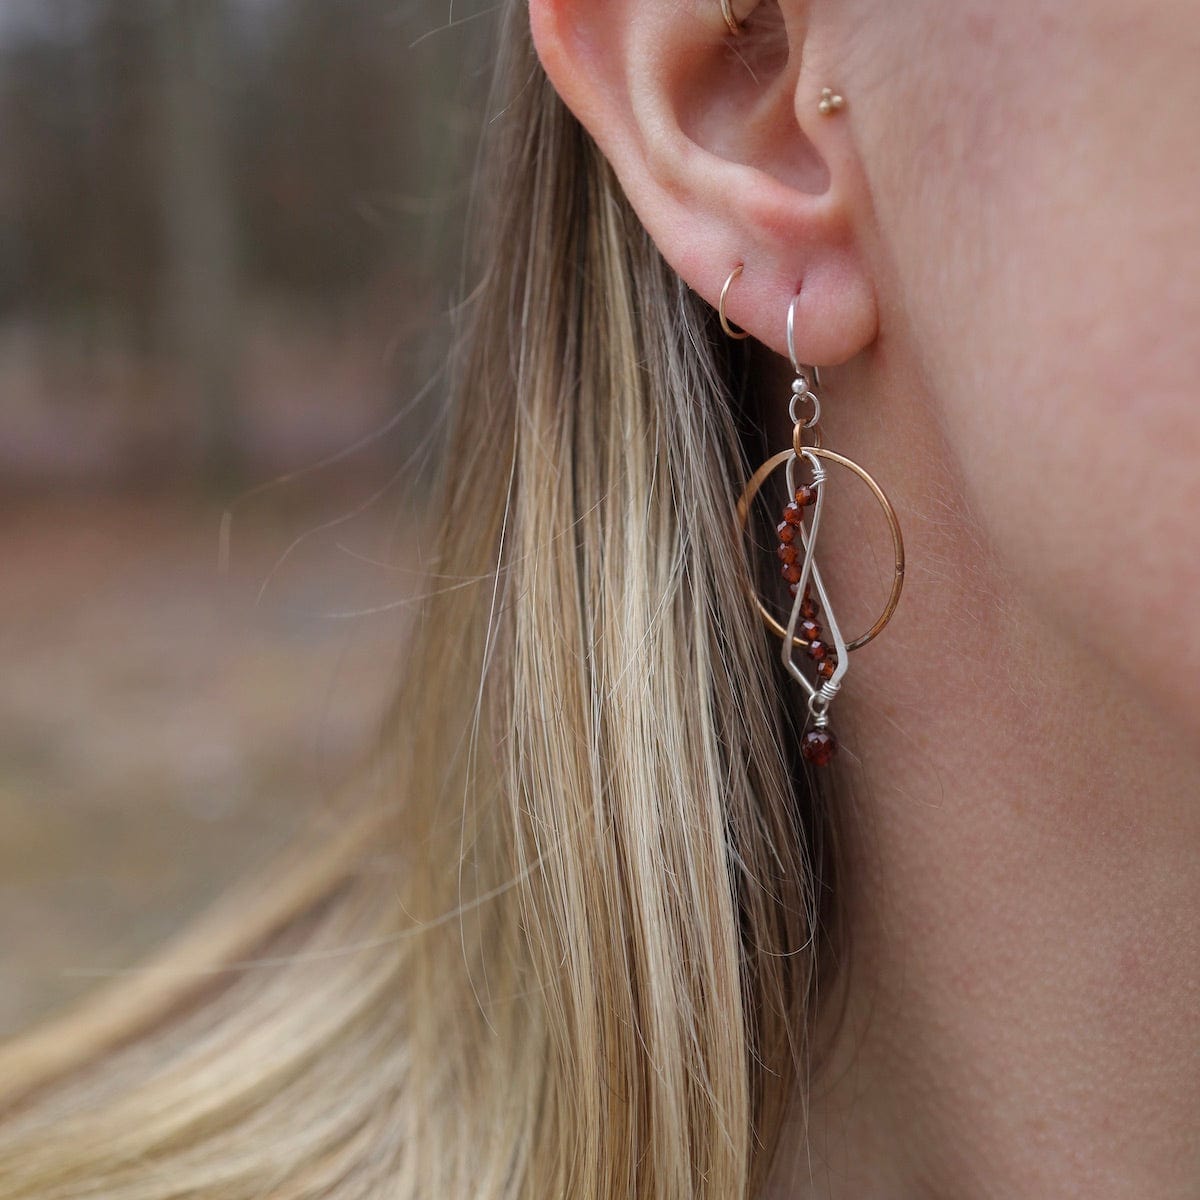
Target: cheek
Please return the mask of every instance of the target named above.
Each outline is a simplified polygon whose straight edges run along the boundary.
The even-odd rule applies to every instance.
[[[1200,592],[1200,231],[1200,146],[1191,121],[1169,121],[1144,103],[1158,79],[1179,79],[1170,103],[1200,115],[1200,74],[1176,60],[1197,52],[1177,23],[1148,21],[1132,43],[1104,0],[1095,0],[1085,37],[1063,3],[1013,3],[1002,22],[983,17],[991,5],[938,6],[945,45],[921,57],[951,64],[939,76],[910,81],[899,109],[906,112],[907,147],[898,147],[875,182],[877,210],[899,293],[945,434],[1004,565],[1059,629],[1087,644],[1138,688],[1200,729],[1200,634],[1192,613]],[[1183,27],[1200,42],[1200,17]]]

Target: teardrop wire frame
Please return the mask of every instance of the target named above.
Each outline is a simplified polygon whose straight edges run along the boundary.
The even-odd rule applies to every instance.
[[[812,702],[822,694],[830,701],[839,689],[849,665],[849,652],[832,608],[815,560],[815,554],[828,477],[816,454],[804,447],[798,455],[794,452],[787,462],[786,471],[789,496],[798,491],[797,468],[802,457],[811,464],[817,496],[809,529],[802,523],[799,528],[805,552],[800,579],[796,586],[796,595],[786,629],[781,658],[792,677],[802,684]],[[796,662],[796,636],[805,590],[810,578],[819,596],[826,625],[832,636],[838,660],[833,676],[819,687],[810,682]]]

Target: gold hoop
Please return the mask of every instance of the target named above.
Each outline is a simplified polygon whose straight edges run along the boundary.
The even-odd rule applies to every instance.
[[[729,29],[732,36],[739,36],[741,32],[741,27],[733,13],[731,0],[721,0],[721,6],[722,14]]]
[[[891,591],[884,611],[867,633],[847,644],[847,652],[858,649],[869,643],[887,626],[897,609],[905,578],[905,551],[898,517],[893,506],[874,478],[855,462],[834,452],[815,445],[804,446],[806,452],[848,468],[866,483],[883,509],[892,535],[895,557],[895,574]],[[761,466],[750,479],[738,501],[737,510],[739,525],[744,534],[747,526],[751,504],[769,476],[792,457],[795,451],[789,449],[776,454]],[[757,594],[752,591],[753,600],[767,627],[780,639],[787,638],[787,629],[771,614]],[[793,636],[793,644],[798,648],[806,647],[808,642]]]
[[[725,309],[729,290],[736,279],[740,277],[744,269],[744,263],[738,263],[728,277],[724,284],[721,292],[718,310],[720,325],[724,333],[732,339],[743,340],[751,336],[747,332],[737,329],[730,324],[727,318]],[[725,5],[728,9],[728,0],[725,0]]]

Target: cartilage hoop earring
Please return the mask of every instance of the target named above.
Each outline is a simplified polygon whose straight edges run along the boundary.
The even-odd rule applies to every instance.
[[[905,576],[905,551],[897,512],[875,480],[856,462],[823,447],[819,425],[821,409],[819,370],[798,363],[795,346],[796,295],[788,310],[787,343],[794,375],[788,412],[793,425],[792,446],[768,459],[750,478],[738,502],[737,515],[743,533],[747,528],[752,502],[777,468],[785,467],[788,500],[776,529],[778,544],[776,552],[792,601],[786,619],[776,617],[756,592],[752,599],[769,630],[782,640],[782,661],[791,676],[806,690],[812,726],[804,735],[801,746],[803,758],[815,766],[828,766],[837,753],[838,743],[829,726],[829,711],[847,673],[850,653],[869,643],[887,626],[898,606]],[[828,487],[828,463],[847,468],[865,482],[885,513],[893,543],[895,574],[885,609],[867,633],[847,642],[834,613],[814,556]],[[800,475],[807,468],[807,481]]]
[[[727,26],[730,32],[733,36],[739,36],[743,31],[733,12],[732,5],[732,0],[721,0],[721,11]]]
[[[729,338],[737,340],[744,340],[750,336],[747,332],[737,329],[730,324],[726,315],[726,304],[731,285],[741,276],[745,264],[739,263],[734,268],[726,280],[722,288],[718,308],[719,321],[722,330]]]

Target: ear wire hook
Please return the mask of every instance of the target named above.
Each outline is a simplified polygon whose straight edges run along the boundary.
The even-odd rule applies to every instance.
[[[790,303],[787,316],[786,337],[789,356],[794,373],[798,376],[805,376],[811,370],[813,380],[817,387],[821,386],[820,368],[814,366],[807,367],[799,361],[796,350],[795,339],[796,310],[802,294],[798,291]]]

